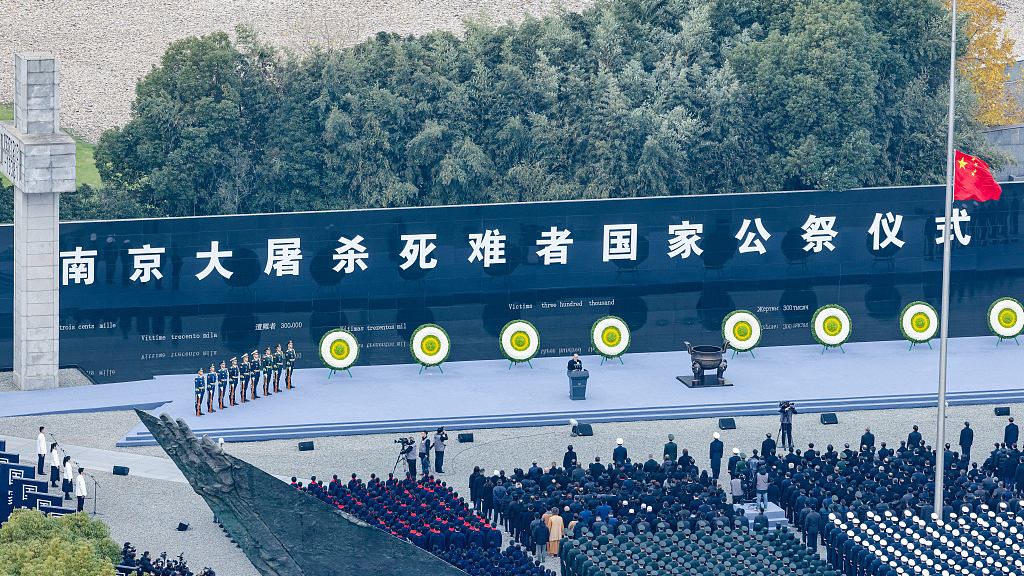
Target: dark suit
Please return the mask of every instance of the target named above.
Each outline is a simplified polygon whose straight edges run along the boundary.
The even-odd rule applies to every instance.
[[[572,371],[582,370],[582,362],[575,359],[569,360],[567,370],[571,372]]]
[[[1018,426],[1014,423],[1010,423],[1005,427],[1004,434],[1004,441],[1008,447],[1012,444],[1018,442],[1019,432]]]
[[[964,427],[961,431],[959,442],[962,452],[963,458],[968,461],[970,460],[970,450],[973,443],[974,433],[972,429],[968,427]]]

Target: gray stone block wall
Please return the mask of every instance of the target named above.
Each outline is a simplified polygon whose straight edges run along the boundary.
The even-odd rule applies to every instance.
[[[994,127],[985,132],[990,143],[996,147],[1009,153],[1017,160],[1017,165],[1010,165],[993,174],[997,182],[1024,180],[1024,124]]]

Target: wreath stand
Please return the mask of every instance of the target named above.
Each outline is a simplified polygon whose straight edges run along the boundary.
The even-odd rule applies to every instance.
[[[421,364],[421,367],[418,373],[418,374],[422,374],[424,369],[430,368],[432,366]],[[436,367],[443,375],[443,369],[442,369],[440,364],[437,365],[433,367]]]
[[[997,337],[997,346],[1004,340],[1009,340],[1010,338]],[[1012,338],[1019,347],[1021,345],[1020,344],[1016,336]]]
[[[330,379],[336,371],[340,371],[335,369],[331,369],[329,374],[328,379]],[[354,378],[349,368],[345,368],[341,370],[343,370],[348,373],[349,376]]]
[[[516,364],[520,364],[524,362],[522,362],[510,361],[510,365],[508,369],[511,370],[512,366]],[[524,361],[529,365],[532,370],[533,368],[532,363],[528,360]]]
[[[912,340],[910,348],[907,350],[909,351],[913,349],[913,347],[920,343],[916,342],[913,342]],[[930,344],[930,340],[924,343],[927,344],[930,350],[934,350],[933,349]],[[997,345],[998,347],[998,342]]]
[[[843,348],[841,344],[837,346],[831,346],[823,345],[823,348],[821,354],[822,356],[828,348],[839,348],[843,354],[845,354],[845,350]]]
[[[611,360],[613,358],[610,358],[602,356],[602,359],[599,365],[603,365],[606,359],[607,360]],[[621,355],[614,357],[620,360],[620,364],[625,364],[622,360]]]

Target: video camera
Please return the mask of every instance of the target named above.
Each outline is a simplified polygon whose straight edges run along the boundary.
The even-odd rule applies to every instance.
[[[410,437],[400,437],[394,440],[394,443],[400,443],[403,447],[408,446],[415,444],[415,441]]]
[[[795,402],[789,401],[781,401],[779,404],[779,412],[782,413],[789,411],[795,412],[796,405]]]

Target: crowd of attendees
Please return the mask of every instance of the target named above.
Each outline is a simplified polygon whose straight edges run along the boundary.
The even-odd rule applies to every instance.
[[[209,568],[204,568],[197,574],[192,572],[182,554],[176,557],[168,558],[165,551],[154,558],[149,551],[145,551],[139,556],[135,547],[129,542],[125,542],[122,551],[122,558],[116,570],[119,575],[192,576],[215,576],[215,572]]]
[[[335,477],[326,484],[313,478],[306,487],[293,479],[294,485],[378,528],[409,541],[473,575],[552,574],[541,566],[547,556],[558,556],[563,576],[610,574],[718,576],[793,575],[904,576],[991,576],[1022,573],[1024,468],[1012,421],[1003,442],[997,443],[980,464],[960,455],[969,454],[974,434],[961,435],[960,452],[945,446],[943,509],[933,510],[936,451],[924,443],[917,427],[893,449],[866,430],[856,445],[778,449],[770,435],[748,455],[736,447],[726,463],[717,433],[710,447],[712,470],[701,470],[686,448],[680,449],[671,436],[660,459],[651,454],[642,462],[633,462],[620,438],[607,465],[598,457],[583,465],[570,445],[561,463],[489,473],[477,467],[469,478],[469,502],[432,476],[361,480],[354,475],[346,483]],[[787,520],[771,528],[764,508],[778,506]],[[755,501],[759,512],[748,516],[733,504]],[[827,549],[827,560],[817,556],[819,543]],[[502,526],[512,541],[502,542]]]
[[[462,497],[445,483],[427,475],[417,478],[408,475],[400,479],[391,475],[384,481],[374,475],[365,483],[354,474],[346,483],[335,475],[327,484],[313,477],[306,485],[292,478],[293,485],[381,530],[404,539],[473,575],[504,576],[508,575],[554,576],[516,544],[502,548],[502,532],[470,508]]]

